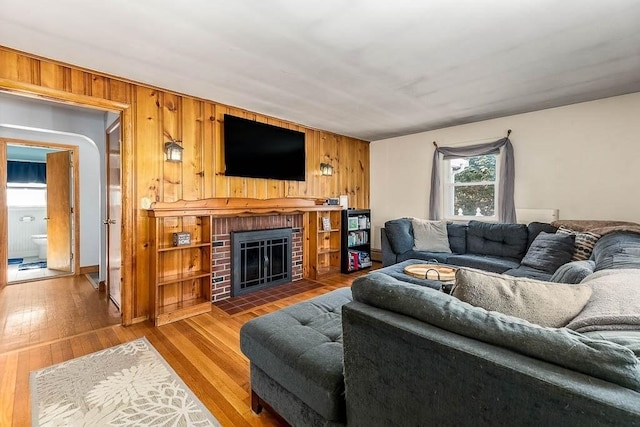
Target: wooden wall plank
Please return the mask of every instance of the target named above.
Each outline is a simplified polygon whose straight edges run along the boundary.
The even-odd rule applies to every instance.
[[[175,140],[180,141],[182,137],[180,122],[180,97],[160,91],[159,96],[160,119],[163,138],[160,145],[164,150],[164,143],[170,141]],[[176,201],[182,199],[182,167],[183,163],[163,161],[161,170],[163,178],[162,187],[161,200],[167,202]]]
[[[163,141],[159,95],[157,90],[139,86],[136,89],[136,114],[134,134],[135,145],[134,156],[137,193],[139,198],[146,198],[152,202],[162,201],[162,182],[161,175],[164,162]],[[150,267],[149,220],[140,210],[136,209],[136,229],[143,230],[146,241],[138,241],[135,247],[136,252],[134,304],[133,314],[134,318],[145,316],[148,312],[149,278],[148,272]],[[134,207],[140,207],[140,200],[134,200]]]
[[[211,198],[215,196],[215,193],[218,167],[217,163],[218,153],[217,149],[218,145],[216,139],[219,132],[216,119],[216,108],[215,104],[205,101],[204,106],[203,133],[203,198]]]
[[[12,51],[0,50],[0,64],[3,64],[0,68],[0,77],[11,80],[16,80],[21,81],[25,76],[19,76],[18,69],[18,64],[20,56],[16,52]]]
[[[100,75],[92,74],[91,77],[91,95],[96,97],[103,98],[107,98],[107,93],[108,93],[107,89],[109,84],[108,79]]]
[[[40,80],[39,84],[44,87],[61,90],[65,90],[65,84],[63,67],[55,63],[41,61],[40,66]]]
[[[203,161],[204,143],[204,107],[202,102],[194,99],[185,97],[182,101],[181,117],[182,129],[182,145],[184,149],[183,153],[182,172],[182,199],[187,200],[195,200],[203,198],[203,189],[205,165]]]

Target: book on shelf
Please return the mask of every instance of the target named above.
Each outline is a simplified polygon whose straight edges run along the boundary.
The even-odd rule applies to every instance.
[[[369,241],[369,233],[365,229],[361,231],[350,231],[347,237],[348,241],[348,246],[353,246],[367,244]]]
[[[349,252],[349,270],[352,271],[357,270],[363,268],[370,267],[372,264],[370,256],[368,252],[351,250]]]

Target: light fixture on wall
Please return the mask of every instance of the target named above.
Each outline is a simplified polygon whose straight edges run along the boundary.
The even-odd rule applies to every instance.
[[[166,156],[165,160],[171,162],[182,162],[182,157],[183,147],[177,144],[178,141],[171,141],[165,143],[165,148],[164,148]]]
[[[327,163],[320,163],[320,170],[322,175],[325,176],[329,176],[333,175],[333,167],[331,164]]]

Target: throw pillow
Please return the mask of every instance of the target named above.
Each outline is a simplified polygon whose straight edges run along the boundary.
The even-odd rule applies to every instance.
[[[463,301],[475,306],[520,318],[545,327],[564,327],[577,316],[587,303],[592,293],[591,288],[585,285],[573,285],[553,283],[524,278],[511,277],[472,269],[458,269],[452,295]]]
[[[561,234],[571,234],[575,235],[575,244],[574,253],[572,257],[572,261],[588,260],[592,254],[594,246],[601,236],[600,234],[587,231],[581,232],[577,232],[571,229],[561,226],[556,233]]]
[[[413,250],[420,251],[438,252],[451,253],[448,237],[446,221],[432,221],[413,218],[412,223],[414,238],[414,245]]]
[[[557,234],[541,232],[532,243],[521,263],[522,265],[534,268],[552,275],[561,265],[571,261],[574,251],[574,247],[575,235]]]

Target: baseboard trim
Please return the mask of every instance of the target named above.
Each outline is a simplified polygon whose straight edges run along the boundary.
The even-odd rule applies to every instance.
[[[84,274],[97,273],[99,272],[99,265],[94,265],[90,266],[84,266],[80,267],[80,274]]]

